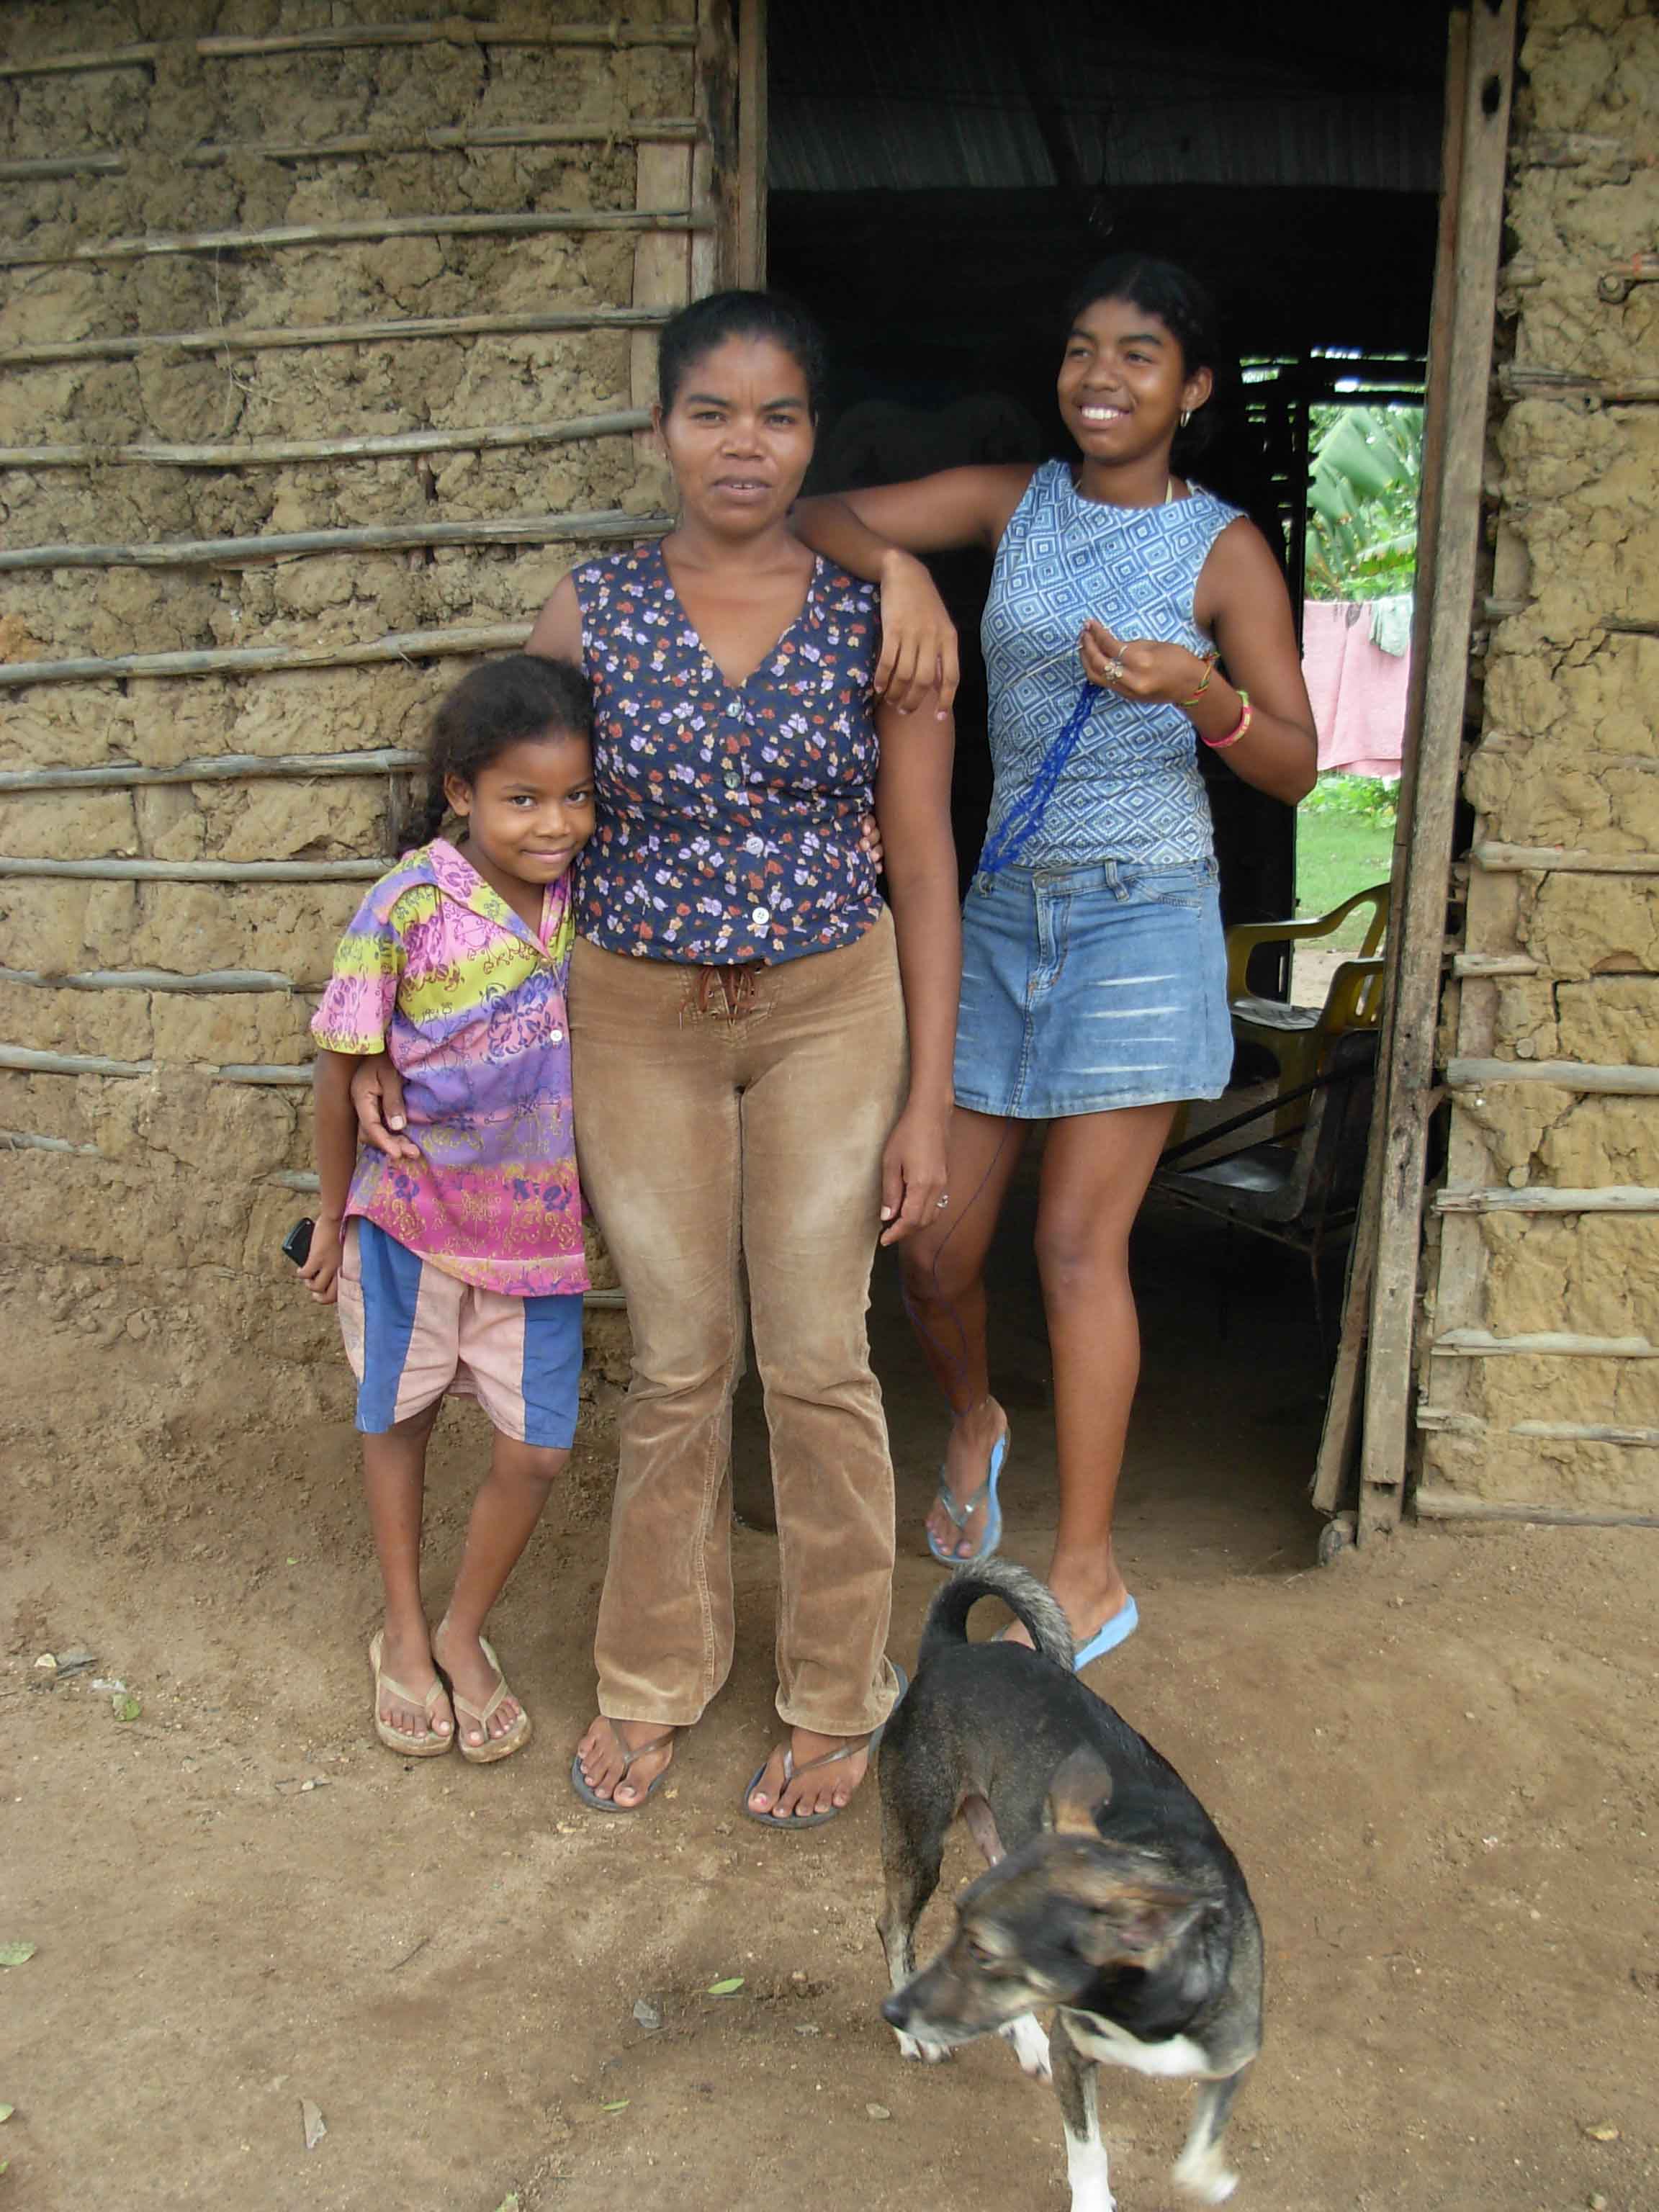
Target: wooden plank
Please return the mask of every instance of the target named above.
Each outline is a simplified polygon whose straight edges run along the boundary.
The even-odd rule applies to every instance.
[[[95,1145],[76,1142],[58,1138],[9,1130],[0,1130],[0,1151],[15,1150],[36,1150],[100,1158],[105,1157]]]
[[[1528,1420],[1509,1425],[1492,1424],[1477,1416],[1422,1403],[1415,1412],[1419,1429],[1477,1438],[1503,1436],[1540,1441],[1592,1442],[1632,1449],[1659,1448],[1659,1428],[1601,1424]]]
[[[99,49],[71,50],[0,63],[0,79],[151,66],[172,52],[179,51],[220,61],[297,53],[442,43],[526,48],[568,46],[611,47],[689,45],[695,34],[688,25],[624,22],[552,25],[522,28],[489,21],[453,16],[424,22],[346,26],[271,36],[210,35],[183,42],[145,41]]]
[[[369,778],[422,765],[425,756],[410,749],[380,748],[357,753],[262,756],[238,755],[198,757],[166,766],[149,767],[120,762],[82,768],[54,767],[0,772],[0,793],[137,787],[146,786],[250,780],[308,780],[341,775]]]
[[[1644,1358],[1659,1358],[1659,1346],[1644,1337],[1605,1338],[1566,1332],[1550,1332],[1503,1337],[1477,1328],[1446,1331],[1428,1347],[1431,1356],[1470,1358],[1503,1357]]]
[[[635,250],[632,304],[671,312],[686,304],[690,297],[690,240],[666,235],[642,236]],[[642,147],[636,160],[636,203],[641,210],[685,204],[690,191],[693,161],[689,146]],[[643,420],[635,450],[642,459],[649,456],[649,410],[658,397],[657,341],[653,330],[636,331],[630,341],[630,398]]]
[[[289,645],[162,652],[60,661],[0,663],[0,687],[21,687],[46,683],[272,672],[464,656],[521,647],[530,633],[529,623],[393,634],[362,642],[309,647]]]
[[[696,141],[700,126],[690,118],[634,118],[623,125],[594,121],[360,133],[309,140],[252,140],[202,143],[169,157],[185,167],[215,167],[231,159],[306,160],[388,157],[411,153],[571,145]],[[0,161],[0,180],[24,182],[84,174],[125,174],[131,167],[125,155],[88,148],[54,155]]]
[[[532,515],[451,523],[417,518],[401,523],[293,532],[267,532],[241,537],[132,544],[35,546],[0,552],[0,571],[116,567],[168,568],[207,565],[246,565],[287,556],[434,545],[543,544],[627,540],[659,534],[672,526],[672,518],[662,514],[635,516],[618,508],[584,514]]]
[[[64,252],[41,252],[27,245],[0,246],[0,267],[47,267],[209,252],[241,252],[419,237],[520,237],[559,234],[641,230],[690,231],[711,222],[709,211],[683,209],[643,215],[636,210],[562,210],[549,213],[515,211],[349,219],[328,223],[276,225],[257,229],[212,231],[88,241]]]
[[[1470,952],[1460,951],[1452,956],[1451,968],[1453,975],[1460,979],[1483,980],[1534,976],[1539,972],[1539,962],[1529,955]]]
[[[1506,873],[1533,872],[1645,875],[1659,873],[1659,853],[1643,851],[1618,854],[1602,854],[1588,849],[1560,847],[1528,847],[1484,840],[1472,847],[1470,857],[1474,865],[1486,872]]]
[[[126,464],[210,469],[234,468],[315,460],[370,459],[465,450],[484,451],[548,445],[634,433],[649,419],[635,408],[628,408],[545,423],[517,423],[428,428],[395,434],[313,439],[271,439],[191,445],[147,442],[108,446],[82,444],[0,447],[0,468],[32,470]]]
[[[1604,405],[1648,404],[1659,400],[1659,377],[1635,377],[1616,380],[1585,376],[1576,372],[1509,363],[1499,371],[1499,387],[1510,399],[1546,398],[1592,398]]]
[[[315,883],[375,879],[392,865],[392,855],[334,861],[164,861],[142,858],[46,859],[0,856],[0,877],[96,880],[216,883],[235,884],[271,882]]]
[[[1490,2],[1470,11],[1448,354],[1443,459],[1439,468],[1432,593],[1425,638],[1425,672],[1413,786],[1405,904],[1395,909],[1389,935],[1399,945],[1385,1086],[1379,1098],[1382,1149],[1376,1263],[1372,1288],[1358,1534],[1361,1540],[1397,1524],[1405,1502],[1414,1326],[1445,912],[1460,775],[1470,632],[1481,522],[1480,501],[1516,29],[1516,0]]]
[[[77,360],[131,359],[157,349],[218,356],[228,353],[349,344],[379,344],[483,336],[538,336],[597,329],[630,328],[661,323],[662,313],[630,307],[597,307],[587,308],[372,319],[355,323],[267,326],[225,325],[204,331],[143,333],[31,343],[0,349],[0,367],[26,368]]]
[[[1445,1081],[1451,1091],[1479,1090],[1509,1083],[1539,1083],[1586,1095],[1649,1096],[1659,1094],[1659,1067],[1619,1064],[1595,1064],[1565,1061],[1524,1061],[1493,1059],[1454,1058],[1448,1065]]]
[[[1468,27],[1468,11],[1454,8],[1449,20],[1437,253],[1424,392],[1425,411],[1413,633],[1426,639],[1433,588],[1450,369],[1457,225],[1462,180]],[[1377,1113],[1370,1133],[1359,1210],[1350,1249],[1340,1336],[1310,1489],[1311,1502],[1317,1510],[1334,1514],[1348,1500],[1361,1440],[1372,1290],[1377,1248],[1385,1134],[1382,1115]],[[1397,915],[1404,904],[1427,655],[1412,656],[1390,877],[1392,908]],[[1399,939],[1392,930],[1385,941],[1384,1008],[1393,1007],[1398,985]],[[1393,1025],[1386,1012],[1378,1042],[1376,1097],[1383,1097],[1389,1080]]]
[[[172,994],[235,994],[277,992],[290,994],[301,988],[286,975],[273,971],[227,970],[186,974],[155,969],[75,971],[61,974],[0,967],[0,982],[45,988],[78,991],[125,990]]]
[[[115,1078],[140,1078],[156,1072],[154,1060],[131,1061],[95,1055],[70,1054],[0,1044],[0,1068],[33,1073],[106,1076]]]
[[[1611,1186],[1591,1189],[1532,1186],[1480,1188],[1443,1188],[1435,1195],[1434,1211],[1443,1214],[1509,1212],[1573,1215],[1592,1212],[1646,1213],[1659,1212],[1659,1189],[1629,1186]]]
[[[762,288],[766,284],[768,260],[767,213],[768,112],[767,0],[739,0],[738,60],[738,137],[733,281],[740,287]]]
[[[1419,1486],[1413,1501],[1413,1510],[1420,1519],[1441,1521],[1464,1520],[1520,1522],[1553,1526],[1659,1528],[1659,1516],[1613,1509],[1602,1510],[1568,1509],[1556,1506],[1504,1504],[1463,1496],[1445,1487]]]
[[[212,1079],[258,1087],[312,1088],[313,1067],[308,1063],[303,1066],[258,1064],[226,1064],[212,1071]]]

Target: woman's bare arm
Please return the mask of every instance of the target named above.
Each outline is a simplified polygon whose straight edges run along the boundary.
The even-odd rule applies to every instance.
[[[1236,727],[1243,714],[1240,690],[1249,692],[1252,722],[1246,736],[1218,756],[1242,780],[1294,805],[1312,789],[1317,778],[1317,741],[1285,579],[1267,543],[1254,525],[1241,521],[1231,525],[1218,538],[1202,571],[1195,608],[1197,618],[1214,639],[1226,668],[1226,679],[1217,674],[1189,714],[1201,737],[1215,739]]]
[[[525,649],[531,653],[570,661],[580,667],[583,659],[581,612],[573,576],[568,574],[562,578],[540,611]]]
[[[954,732],[952,722],[930,714],[907,717],[885,706],[877,714],[882,750],[875,795],[906,1010],[910,1064],[908,1096],[884,1157],[884,1243],[897,1242],[932,1219],[945,1190],[945,1151],[953,1100],[952,1069],[961,967],[960,903],[950,806]]]

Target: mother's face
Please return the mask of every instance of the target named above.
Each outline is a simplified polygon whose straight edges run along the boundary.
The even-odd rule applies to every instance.
[[[694,517],[721,536],[750,537],[782,520],[795,499],[812,456],[815,430],[805,375],[790,352],[769,338],[732,337],[688,364],[667,412],[654,410],[687,519]]]

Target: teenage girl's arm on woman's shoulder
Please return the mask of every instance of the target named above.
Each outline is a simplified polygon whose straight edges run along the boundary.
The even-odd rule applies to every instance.
[[[1224,738],[1243,718],[1241,691],[1249,693],[1250,720],[1247,733],[1218,756],[1243,780],[1294,805],[1312,789],[1317,779],[1317,738],[1302,668],[1291,602],[1282,571],[1261,531],[1242,520],[1222,531],[1205,564],[1195,599],[1195,617],[1214,639],[1227,673],[1224,679],[1218,671],[1188,714],[1202,738]]]
[[[950,809],[954,726],[933,714],[907,715],[891,705],[882,706],[877,718],[881,750],[875,796],[905,1005],[909,1048],[909,1087],[905,1106],[883,1154],[883,1244],[899,1241],[932,1220],[945,1187],[945,1155],[952,1106],[952,1066],[961,968],[961,926],[956,854]]]
[[[896,484],[802,499],[792,509],[791,527],[802,542],[855,576],[880,586],[883,648],[874,679],[877,696],[911,713],[933,691],[939,716],[948,715],[958,683],[959,664],[955,629],[919,554],[978,546],[994,550],[1031,478],[1030,466],[1015,465],[963,467]]]

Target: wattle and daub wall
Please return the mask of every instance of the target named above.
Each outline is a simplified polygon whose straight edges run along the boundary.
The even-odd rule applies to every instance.
[[[1481,720],[1465,789],[1476,811],[1460,975],[1449,988],[1443,1040],[1453,1091],[1452,1146],[1430,1252],[1421,1413],[1424,1510],[1449,1511],[1468,1502],[1619,1516],[1659,1516],[1659,19],[1647,0],[1534,0],[1525,11],[1508,204],[1509,258],[1499,293],[1499,372],[1490,472],[1498,498]]]
[[[640,0],[614,25],[568,0],[501,0],[471,31],[423,0],[338,8],[308,0],[79,0],[0,12],[0,1260],[12,1383],[3,1418],[19,1471],[73,1460],[121,1483],[252,1449],[266,1462],[350,1404],[331,1317],[312,1310],[277,1252],[310,1169],[307,1022],[340,930],[389,849],[388,820],[433,703],[479,652],[514,645],[556,578],[588,549],[647,525],[664,487],[636,441],[662,312],[715,281],[694,0]],[[624,1318],[590,1305],[591,1389],[625,1364]]]

